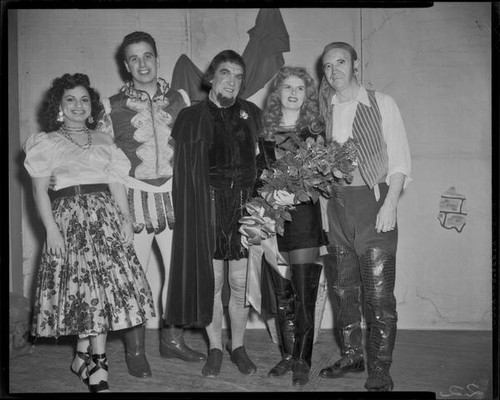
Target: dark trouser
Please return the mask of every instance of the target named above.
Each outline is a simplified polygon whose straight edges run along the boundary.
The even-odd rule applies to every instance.
[[[375,229],[376,216],[387,195],[388,188],[387,184],[380,184],[380,200],[376,201],[373,191],[366,186],[356,187],[335,187],[333,197],[328,204],[328,216],[330,224],[329,240],[331,244],[329,251],[333,259],[332,282],[332,294],[334,302],[334,323],[336,332],[340,340],[342,356],[362,356],[361,305],[369,328],[367,337],[368,373],[388,373],[391,363],[397,327],[396,301],[394,295],[396,253],[398,232],[396,227],[394,231],[377,233]]]

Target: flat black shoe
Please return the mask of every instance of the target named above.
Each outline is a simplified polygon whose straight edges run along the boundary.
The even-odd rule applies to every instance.
[[[214,348],[209,351],[208,357],[206,362],[202,370],[202,375],[208,377],[214,377],[219,375],[222,363],[223,353],[220,349]]]
[[[354,357],[343,357],[332,365],[325,368],[320,371],[320,376],[326,378],[332,378],[332,379],[341,377],[345,375],[345,373],[353,372],[356,373],[363,372],[365,369],[364,361],[362,357],[352,358]]]
[[[284,357],[269,371],[268,376],[271,377],[276,377],[285,375],[288,371],[292,370],[293,361],[292,363],[292,357],[291,355],[287,355]]]
[[[161,338],[160,345],[160,355],[165,358],[178,358],[184,361],[191,362],[197,362],[206,360],[206,356],[199,352],[193,350],[186,345],[182,336],[166,341]]]
[[[239,371],[244,374],[250,374],[255,373],[257,369],[255,365],[249,358],[243,346],[241,346],[231,352],[230,358],[233,363],[237,365]]]
[[[310,368],[306,361],[300,359],[293,362],[293,369],[292,384],[295,386],[302,386],[306,385],[309,381],[309,374]]]

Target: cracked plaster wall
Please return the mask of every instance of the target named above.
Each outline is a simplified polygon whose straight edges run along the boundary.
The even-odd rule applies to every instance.
[[[286,64],[304,66],[317,78],[317,62],[324,45],[334,40],[350,42],[358,49],[362,63],[361,77],[366,86],[386,92],[394,97],[403,115],[412,152],[413,180],[402,197],[398,211],[400,231],[396,288],[400,329],[491,329],[491,103],[491,12],[489,3],[437,3],[430,9],[280,9],[290,36],[291,51],[284,54]],[[121,82],[112,55],[124,35],[134,30],[144,30],[156,37],[161,63],[159,75],[169,80],[178,56],[185,52],[202,71],[218,51],[229,48],[242,52],[248,40],[247,31],[254,26],[257,9],[88,10],[18,10],[20,143],[38,129],[35,111],[50,81],[66,72],[83,72],[89,74],[93,83],[104,97],[117,92]],[[30,296],[34,272],[40,250],[43,233],[34,214],[29,183],[25,176],[15,176],[23,186],[23,266],[25,295]],[[468,211],[467,224],[462,233],[442,229],[437,220],[439,196],[452,185],[467,196]],[[149,267],[150,282],[161,282],[161,273],[155,257]],[[332,327],[331,307],[327,302],[322,327]],[[249,99],[261,106],[265,88]],[[262,322],[253,314],[250,327],[263,327]]]

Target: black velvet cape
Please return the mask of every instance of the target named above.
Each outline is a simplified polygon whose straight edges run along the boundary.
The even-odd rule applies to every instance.
[[[213,311],[214,279],[212,262],[214,251],[214,244],[211,203],[209,187],[209,150],[212,143],[213,129],[213,121],[209,109],[208,98],[199,103],[184,109],[179,114],[172,131],[172,136],[175,141],[172,193],[175,217],[175,223],[173,234],[171,264],[165,318],[166,324],[204,326],[211,323]],[[241,108],[240,117],[252,133],[256,143],[260,129],[260,109],[253,103],[237,98],[237,106]]]

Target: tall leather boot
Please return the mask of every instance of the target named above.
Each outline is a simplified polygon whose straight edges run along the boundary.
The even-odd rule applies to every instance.
[[[274,291],[275,291],[277,304],[277,322],[276,326],[278,335],[278,338],[282,359],[269,371],[268,376],[282,376],[292,369],[292,356],[295,332],[294,331],[295,326],[294,321],[295,315],[294,311],[295,297],[291,281],[282,277],[274,270],[270,268],[270,274],[272,278]]]
[[[292,264],[291,280],[296,294],[296,298],[295,309],[296,317],[295,321],[296,325],[295,339],[293,351],[293,373],[292,382],[294,386],[303,386],[309,382],[309,371],[310,371],[314,337],[314,321],[316,300],[322,265],[314,263],[308,263],[306,264]]]
[[[341,358],[331,365],[320,371],[320,376],[327,378],[338,378],[349,372],[361,372],[365,370],[363,354],[361,319],[361,303],[362,287],[357,254],[342,246],[329,246],[329,251],[333,256],[334,263],[332,270],[332,288],[334,326],[335,334],[340,343]],[[325,256],[325,260],[332,262],[331,258],[328,260]]]
[[[161,328],[160,349],[160,355],[165,358],[178,358],[185,361],[192,362],[204,361],[207,357],[203,354],[193,350],[186,345],[184,341],[183,334],[184,333],[183,329],[172,325],[166,325]]]
[[[364,252],[360,260],[364,286],[365,311],[370,313],[370,326],[368,340],[368,379],[365,384],[365,388],[369,391],[389,391],[393,389],[393,382],[389,373],[391,364],[397,328],[396,300],[394,296],[395,274],[395,266],[396,258],[394,254],[378,248],[370,248]]]
[[[145,354],[145,325],[139,325],[128,329],[124,332],[124,336],[126,349],[126,362],[129,374],[136,377],[143,378],[152,376],[151,370]]]

